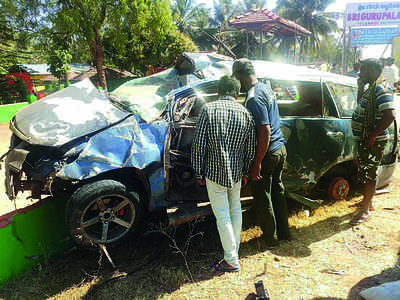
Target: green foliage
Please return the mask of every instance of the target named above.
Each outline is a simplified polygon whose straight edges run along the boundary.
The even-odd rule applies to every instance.
[[[228,21],[235,16],[239,15],[245,11],[241,3],[234,4],[232,0],[213,0],[214,11],[214,15],[210,19],[210,25],[218,27],[221,35],[223,35],[224,31],[228,28]]]
[[[161,55],[161,66],[172,66],[175,62],[176,58],[184,52],[194,52],[198,50],[196,46],[191,39],[182,33],[174,31],[167,35],[165,40],[163,44],[159,46],[159,51]]]
[[[115,65],[120,68],[142,74],[146,72],[148,65],[168,67],[172,65],[175,59],[174,55],[182,53],[184,51],[192,51],[197,50],[195,46],[187,36],[177,32],[171,16],[171,12],[168,0],[138,0],[127,3],[127,8],[126,17],[123,22],[114,22],[106,30],[104,36],[104,45],[107,50],[107,62]],[[114,33],[118,30],[118,34]]]
[[[4,1],[0,1],[0,74],[7,74],[9,68],[17,63],[26,59],[28,55],[26,48],[26,40],[27,38],[25,32],[15,32],[15,26],[14,17],[16,13],[15,5],[13,2],[2,0]]]
[[[51,94],[58,91],[63,88],[63,84],[60,84],[59,80],[58,82],[54,80],[55,81],[47,82],[45,84],[45,90],[47,95]]]
[[[229,55],[229,54],[221,45],[221,43],[217,42],[209,36],[211,35],[223,43],[235,53],[237,57],[243,57],[246,53],[246,34],[237,30],[237,29],[229,27],[228,23],[232,18],[245,12],[244,5],[240,2],[235,2],[231,0],[214,0],[213,5],[214,9],[213,14],[206,16],[202,15],[208,13],[204,11],[201,14],[199,11],[198,20],[200,24],[208,16],[208,26],[200,28],[197,32],[197,37],[192,33],[192,38],[199,46],[203,50],[208,50],[212,49],[222,54]]]
[[[258,43],[259,37],[252,33],[246,34],[228,26],[229,20],[251,9],[260,9],[266,6],[266,0],[213,0],[213,10],[193,0],[172,0],[170,5],[170,0],[0,0],[0,73],[6,73],[8,67],[17,63],[40,63],[47,58],[51,59],[51,72],[58,78],[65,77],[65,54],[69,53],[68,60],[78,63],[94,64],[101,73],[103,64],[138,73],[143,75],[150,64],[155,67],[169,67],[183,51],[214,50],[227,55],[227,50],[211,36],[214,36],[230,48],[239,57],[247,56],[247,40],[254,44]],[[301,56],[315,58],[317,53],[332,58],[332,50],[324,39],[337,28],[334,21],[322,13],[333,0],[277,0],[279,14],[300,24],[312,32],[311,37],[299,39],[297,43]],[[269,58],[290,57],[293,52],[293,38],[274,37],[264,39],[263,49]],[[257,56],[258,46],[250,51]],[[68,52],[54,52],[54,49],[63,49]]]
[[[306,56],[316,57],[320,49],[321,40],[329,34],[338,30],[337,24],[335,20],[323,14],[324,10],[328,7],[328,5],[334,2],[333,0],[322,0],[318,1],[314,0],[278,0],[277,5],[279,15],[293,21],[307,29],[311,32],[311,36],[302,37],[300,40],[300,51],[303,57]]]
[[[190,39],[190,35],[178,33],[172,17],[169,0],[164,0],[31,0],[1,0],[0,5],[0,50],[4,48],[3,44],[6,43],[9,51],[6,55],[0,51],[0,72],[7,73],[7,68],[12,65],[25,62],[38,63],[44,62],[43,57],[51,66],[50,71],[58,78],[65,77],[66,60],[76,63],[90,63],[96,65],[98,70],[102,70],[103,62],[124,69],[141,73],[145,71],[148,65],[161,66],[170,66],[175,60],[175,55],[179,55],[184,51],[193,51],[198,50]],[[189,20],[201,10],[205,8],[201,5],[192,5],[191,1],[185,0],[179,0],[180,4],[190,8],[188,13],[181,10],[183,18]],[[203,10],[203,26],[208,20]],[[67,52],[56,51],[52,49],[63,49]],[[25,52],[20,51],[24,46]]]
[[[337,46],[337,42],[333,36],[329,35],[330,36],[326,36],[323,40],[321,40],[320,46],[319,57],[328,62],[332,64],[333,63],[341,63],[342,49],[342,48]]]
[[[69,64],[71,61],[72,56],[71,55],[68,51],[61,49],[56,49],[53,54],[49,56],[48,63],[50,67],[49,68],[51,74],[60,80],[63,79],[67,80],[68,78],[68,74],[70,70],[70,68]]]
[[[172,2],[172,6],[171,8],[174,21],[179,31],[185,33],[190,33],[192,25],[197,25],[196,22],[202,18],[204,19],[204,12],[209,10],[204,8],[204,4],[197,4],[192,0],[176,0]],[[208,13],[207,18],[205,23],[208,24]]]

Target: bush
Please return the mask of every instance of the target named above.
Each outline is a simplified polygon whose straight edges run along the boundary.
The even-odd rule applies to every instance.
[[[166,39],[164,43],[160,45],[161,60],[160,63],[163,66],[169,67],[175,64],[175,61],[177,57],[181,56],[183,52],[194,52],[198,51],[197,47],[191,39],[187,36],[180,32],[176,31],[167,35]]]
[[[29,91],[24,80],[22,78],[16,77],[12,75],[7,75],[0,78],[0,104],[8,104],[20,102],[25,102],[29,93]]]

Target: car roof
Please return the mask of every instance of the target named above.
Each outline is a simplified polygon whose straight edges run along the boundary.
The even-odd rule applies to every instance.
[[[256,71],[257,77],[264,78],[274,79],[279,80],[300,81],[319,82],[321,81],[326,82],[331,82],[340,84],[353,86],[357,86],[357,80],[356,78],[333,73],[328,72],[324,72],[317,69],[313,69],[305,66],[300,66],[273,62],[263,61],[255,60],[257,61],[252,61]]]
[[[314,82],[318,83],[321,82],[330,82],[332,83],[350,86],[357,87],[357,80],[356,78],[333,73],[321,71],[317,69],[313,69],[308,67],[274,62],[257,60],[252,60],[258,78],[263,78],[271,80],[299,81]],[[200,85],[205,83],[214,81],[224,75],[231,72],[233,61],[221,61],[211,65],[211,66],[203,71],[206,79],[195,82],[187,86],[175,90],[174,93],[178,93],[189,88],[195,88]]]

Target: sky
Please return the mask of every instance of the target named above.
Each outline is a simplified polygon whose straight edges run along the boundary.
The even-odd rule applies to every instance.
[[[372,57],[378,58],[384,53],[383,57],[387,57],[391,55],[391,44],[386,50],[386,45],[376,45],[370,46],[363,47],[362,54],[362,59]],[[362,3],[373,2],[390,2],[389,0],[385,1],[375,0],[336,0],[336,2],[330,5],[326,10],[326,12],[344,12],[346,8],[346,3],[357,3],[364,2]],[[211,7],[212,7],[213,0],[197,0],[196,3],[203,3]],[[275,0],[267,0],[267,8],[272,10],[275,6]],[[396,2],[395,0],[391,2]]]
[[[341,0],[337,0],[335,4],[333,4],[330,6],[328,11],[344,11],[345,9],[346,3],[367,2],[377,2],[375,1],[367,1],[369,0],[364,1],[360,0],[352,1]],[[273,9],[275,6],[276,1],[274,0],[267,0],[267,8],[269,9]],[[197,0],[196,3],[202,3],[212,6],[213,2],[213,0]]]

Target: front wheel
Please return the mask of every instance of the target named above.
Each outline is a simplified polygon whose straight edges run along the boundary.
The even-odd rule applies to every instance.
[[[112,180],[101,180],[84,185],[77,189],[67,203],[66,216],[67,225],[74,239],[81,245],[86,247],[98,244],[114,245],[118,244],[125,239],[136,230],[142,213],[139,194],[118,181]]]

